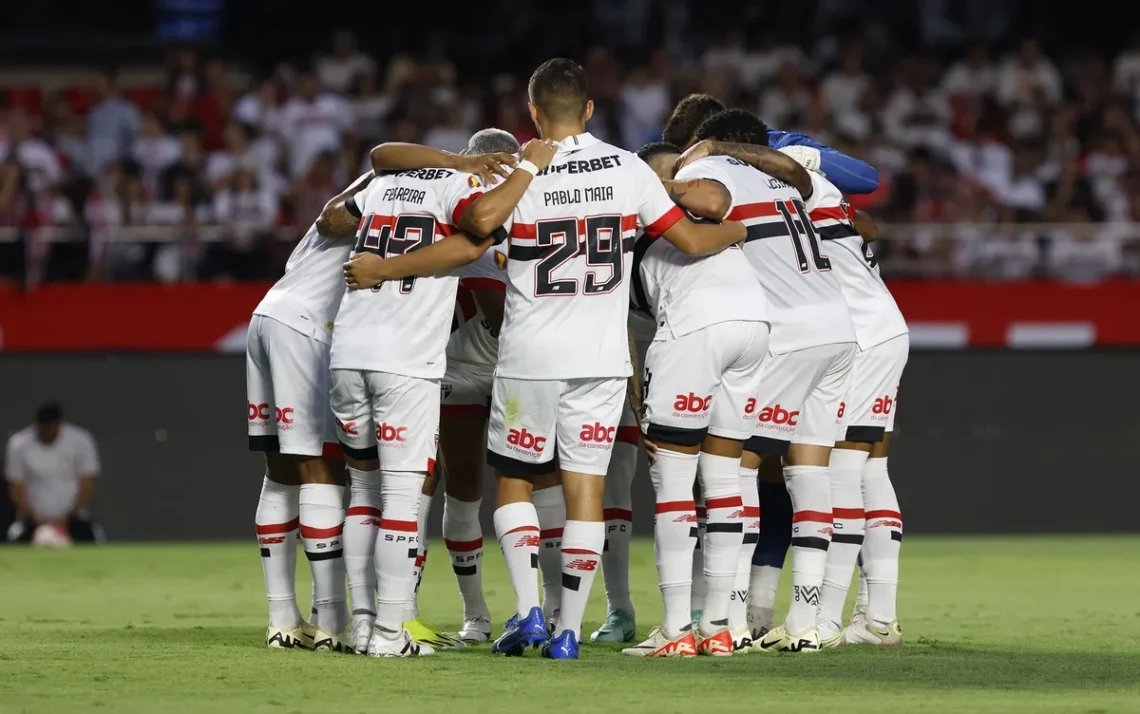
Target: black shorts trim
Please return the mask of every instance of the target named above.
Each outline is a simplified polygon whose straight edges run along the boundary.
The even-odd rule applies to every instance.
[[[681,446],[698,446],[703,442],[708,432],[708,427],[695,429],[661,425],[650,423],[646,432],[646,438],[656,443],[674,444]]]
[[[554,460],[541,463],[535,463],[523,461],[488,450],[487,455],[487,462],[489,466],[509,476],[519,478],[533,478],[549,473],[556,468]]]
[[[864,426],[849,426],[846,431],[844,441],[864,443],[877,443],[883,440],[886,431],[884,427]]]
[[[345,456],[353,459],[359,461],[378,460],[378,447],[374,445],[361,449],[350,446],[342,441],[340,443]]]
[[[275,435],[248,436],[249,451],[279,453],[280,449],[279,438]]]
[[[789,441],[754,435],[744,442],[743,450],[759,455],[786,455],[790,445]]]
[[[841,534],[833,534],[831,541],[833,543],[839,543],[855,545],[861,545],[864,541],[864,535],[846,534],[839,533]]]
[[[791,547],[801,547],[821,550],[827,551],[830,543],[829,539],[818,537],[793,537],[791,541]]]
[[[707,523],[706,528],[706,533],[726,532],[727,533],[743,533],[743,523],[738,521],[735,522],[727,523]]]
[[[327,560],[340,558],[343,557],[343,549],[336,549],[336,550],[312,552],[306,551],[305,552],[307,558],[310,562]]]

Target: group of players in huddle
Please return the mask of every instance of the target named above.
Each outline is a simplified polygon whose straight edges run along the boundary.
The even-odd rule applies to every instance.
[[[842,198],[877,186],[874,169],[797,134],[770,131],[759,118],[702,94],[682,99],[666,126],[662,141],[630,154],[586,132],[593,108],[581,66],[555,58],[537,68],[529,82],[530,111],[541,137],[522,146],[506,131],[483,129],[459,156],[412,144],[383,144],[372,151],[373,170],[332,200],[295,249],[284,274],[253,312],[246,349],[250,448],[265,452],[267,468],[256,518],[269,605],[268,645],[411,657],[492,639],[492,620],[482,593],[482,451],[498,475],[493,524],[516,597],[516,608],[491,650],[512,657],[538,645],[549,659],[578,658],[584,608],[599,566],[604,575],[609,615],[590,640],[631,643],[624,654],[649,657],[724,656],[751,651],[805,652],[857,643],[896,645],[902,641],[895,611],[902,518],[885,462],[909,345],[906,324],[882,281],[869,245],[876,227]],[[655,495],[655,551],[665,618],[639,645],[629,589],[630,488],[639,445],[645,446]],[[454,636],[434,632],[417,618],[416,597],[426,555],[425,524],[441,471],[445,478],[444,539],[464,602],[464,627]],[[294,586],[298,534],[313,571],[313,612],[307,622],[297,607]],[[773,611],[781,570],[791,548],[793,597],[786,619],[777,626]],[[862,578],[854,621],[841,622],[851,576],[861,556]]]

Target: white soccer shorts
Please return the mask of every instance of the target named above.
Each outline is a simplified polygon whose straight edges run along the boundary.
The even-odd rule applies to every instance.
[[[340,456],[329,403],[329,346],[268,317],[253,315],[247,333],[246,371],[247,383],[247,419],[250,450],[305,456]]]
[[[642,430],[650,441],[687,446],[699,445],[708,434],[729,439],[746,440],[753,434],[755,399],[762,380],[762,364],[768,354],[769,326],[767,322],[745,322],[735,321],[711,325],[675,339],[653,342],[649,347],[645,362]]]
[[[909,356],[909,336],[904,334],[865,350],[857,351],[853,360],[848,391],[839,414],[840,418],[835,440],[874,443],[882,440],[885,433],[892,431],[897,410],[898,386]]]
[[[441,418],[473,416],[484,416],[488,415],[493,382],[494,364],[486,367],[448,360],[446,372],[440,384]]]
[[[601,476],[606,474],[626,399],[627,380],[623,378],[594,378],[561,380],[525,380],[495,377],[488,429],[488,463],[499,471],[514,476],[535,476],[551,472],[556,454],[561,470]]]
[[[433,472],[438,448],[440,382],[434,379],[426,379],[373,371],[334,369],[332,375],[331,407],[336,420],[338,437],[346,455],[360,461],[379,459],[381,469],[388,471]]]
[[[755,405],[756,413],[752,436],[745,444],[745,450],[762,454],[785,454],[790,443],[833,447],[840,405],[846,393],[855,347],[854,342],[820,346],[769,356],[763,367],[763,376]]]

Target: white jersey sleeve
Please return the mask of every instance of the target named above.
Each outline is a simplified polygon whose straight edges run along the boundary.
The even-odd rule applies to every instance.
[[[376,371],[429,379],[442,377],[446,367],[445,351],[453,315],[458,277],[446,275],[388,281],[374,289],[350,291],[344,293],[335,324],[330,359],[332,368]],[[385,258],[416,251],[459,231],[453,223],[459,203],[483,187],[473,185],[468,174],[435,168],[406,171],[379,177],[352,202],[362,216],[353,253],[370,252]]]

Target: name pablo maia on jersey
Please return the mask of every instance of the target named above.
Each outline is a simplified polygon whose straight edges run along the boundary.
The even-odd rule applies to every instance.
[[[546,206],[571,204],[575,203],[613,200],[613,186],[596,186],[583,189],[563,190],[544,192],[543,196]]]

